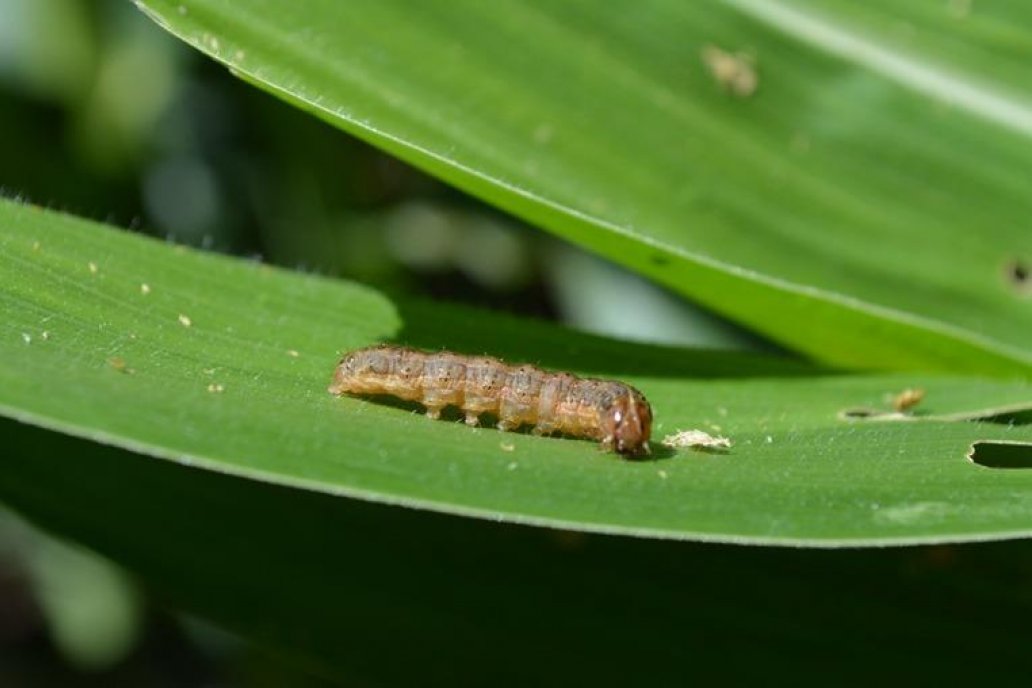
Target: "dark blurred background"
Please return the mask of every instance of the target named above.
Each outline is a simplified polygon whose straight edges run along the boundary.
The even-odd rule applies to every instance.
[[[124,0],[0,0],[0,193],[188,245],[258,259],[283,266],[362,281],[392,294],[414,294],[559,320],[576,327],[627,338],[724,348],[750,346],[740,333],[648,283],[496,211],[232,77],[227,70],[174,40]]]
[[[438,298],[542,318],[613,336],[718,348],[742,348],[751,344],[740,332],[644,281],[500,213],[237,80],[224,69],[171,38],[124,0],[0,0],[0,194],[171,241],[366,283],[391,294]],[[52,539],[11,514],[0,510],[0,686],[145,686],[320,685],[314,678],[303,679],[229,635],[153,603],[127,574],[94,554]]]

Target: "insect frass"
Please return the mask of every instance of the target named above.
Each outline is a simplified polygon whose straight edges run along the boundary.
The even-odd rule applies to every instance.
[[[336,369],[329,390],[331,394],[374,395],[384,394],[424,404],[429,418],[439,418],[441,410],[447,406],[457,407],[465,413],[465,422],[472,427],[478,425],[481,413],[497,415],[499,429],[509,431],[531,424],[533,434],[546,435],[557,433],[600,441],[602,447],[629,456],[648,454],[652,419],[651,407],[641,392],[629,385],[616,381],[578,377],[572,374],[547,372],[531,365],[510,366],[495,358],[467,356],[449,352],[425,352],[403,347],[383,345],[352,351],[343,357]]]

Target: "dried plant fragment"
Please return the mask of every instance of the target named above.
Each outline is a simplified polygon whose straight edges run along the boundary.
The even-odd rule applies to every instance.
[[[729,450],[732,446],[731,439],[720,436],[714,436],[702,430],[693,429],[679,431],[674,434],[664,437],[661,444],[670,448],[688,448],[710,450]]]

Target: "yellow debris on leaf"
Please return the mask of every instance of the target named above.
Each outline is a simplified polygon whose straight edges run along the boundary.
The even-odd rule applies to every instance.
[[[692,429],[694,430],[682,430],[663,438],[661,445],[672,448],[721,449],[730,449],[732,445],[731,439],[720,436],[714,436],[702,430]]]

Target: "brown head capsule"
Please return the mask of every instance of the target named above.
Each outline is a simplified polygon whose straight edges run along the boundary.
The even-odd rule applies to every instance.
[[[422,403],[430,418],[438,418],[443,407],[454,406],[463,411],[467,425],[477,426],[481,414],[490,413],[497,417],[499,430],[512,430],[525,425],[533,426],[532,432],[541,435],[558,433],[600,441],[602,447],[631,457],[648,454],[652,417],[651,408],[640,391],[619,381],[584,379],[568,373],[550,373],[530,365],[511,366],[491,357],[473,357],[447,352],[429,353],[403,347],[381,345],[354,351],[345,355],[336,368],[329,391],[334,394],[376,395],[385,394]]]
[[[635,389],[628,388],[629,393],[619,396],[605,411],[603,418],[604,437],[611,437],[612,446],[618,453],[636,455],[649,453],[648,440],[650,436],[652,420],[651,407],[642,394]]]

